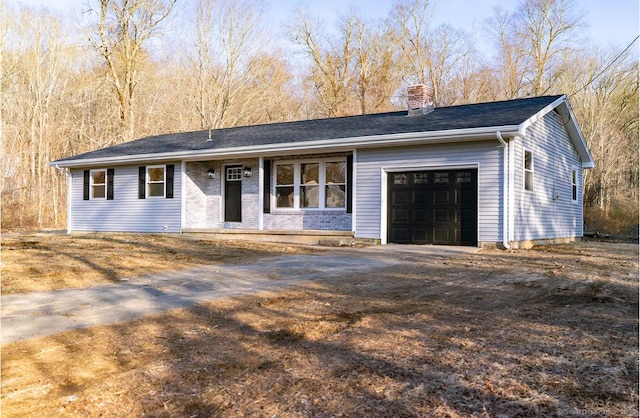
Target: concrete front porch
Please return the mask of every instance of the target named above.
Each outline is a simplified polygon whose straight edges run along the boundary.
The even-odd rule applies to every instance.
[[[312,245],[339,246],[352,245],[356,243],[365,243],[360,240],[355,239],[353,231],[317,230],[266,230],[244,229],[196,228],[182,229],[183,233],[206,235],[216,239],[236,239],[269,242],[273,242],[290,243]],[[366,244],[376,244],[375,240],[370,240]]]

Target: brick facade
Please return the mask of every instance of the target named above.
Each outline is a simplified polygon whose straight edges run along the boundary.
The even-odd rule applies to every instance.
[[[190,229],[208,228],[213,229],[259,229],[259,218],[263,208],[259,206],[260,185],[259,180],[259,159],[255,159],[190,162],[186,162],[185,201],[185,228]],[[352,215],[343,210],[299,210],[295,211],[283,211],[263,214],[263,229],[268,230],[333,230],[348,231],[352,230]],[[251,167],[253,175],[249,177],[242,177],[242,222],[224,222],[224,201],[223,194],[225,175],[225,167],[231,165],[242,165],[242,167]],[[277,161],[298,159],[302,157],[307,159],[341,156],[345,154],[323,154],[318,155],[292,156],[278,159]],[[206,172],[212,168],[215,173],[215,178],[209,179]]]

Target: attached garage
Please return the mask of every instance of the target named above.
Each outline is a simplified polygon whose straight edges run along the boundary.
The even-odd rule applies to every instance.
[[[388,242],[392,243],[407,244],[467,245],[474,246],[478,244],[477,234],[478,224],[478,180],[477,169],[470,169],[395,172],[387,174],[388,208],[387,212]]]

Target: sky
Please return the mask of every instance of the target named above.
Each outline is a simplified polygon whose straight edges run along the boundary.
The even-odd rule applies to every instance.
[[[584,30],[586,36],[601,46],[623,49],[639,35],[639,0],[579,0],[575,3],[585,11],[585,19],[590,26]],[[394,0],[305,0],[265,0],[267,4],[267,12],[274,27],[283,25],[295,9],[303,5],[315,14],[324,18],[328,22],[332,22],[337,15],[347,12],[350,7],[354,6],[360,10],[364,16],[373,19],[386,17]],[[435,5],[434,24],[448,23],[457,28],[472,32],[477,38],[482,36],[485,17],[491,15],[493,5],[512,11],[517,3],[513,0],[432,0]],[[72,14],[88,1],[86,0],[4,0],[5,4],[11,5],[20,3],[37,7],[45,7],[66,14]]]

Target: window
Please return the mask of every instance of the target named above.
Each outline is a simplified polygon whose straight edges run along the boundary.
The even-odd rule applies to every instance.
[[[165,197],[165,166],[147,166],[147,196],[152,197]]]
[[[346,161],[327,160],[315,161],[308,161],[276,163],[274,168],[275,180],[275,203],[277,208],[304,209],[316,209],[335,208],[342,209],[346,208]]]
[[[395,185],[404,185],[408,184],[408,182],[407,175],[404,173],[396,173],[398,174],[393,174],[394,182]]]
[[[428,173],[426,172],[415,172],[417,173],[413,173],[413,183],[414,185],[421,184],[428,184]]]
[[[144,199],[148,197],[163,197],[169,199],[174,198],[174,176],[175,168],[173,164],[166,164],[168,165],[146,166],[138,166],[138,199]],[[109,200],[109,194],[107,198]]]
[[[471,183],[472,181],[472,173],[468,171],[460,171],[456,173],[456,183],[460,184],[465,183]]]
[[[534,178],[533,171],[533,157],[531,151],[525,151],[524,156],[524,189],[529,191],[533,191]]]
[[[326,162],[325,167],[325,177],[326,181],[325,192],[325,208],[345,208],[346,178],[345,174],[346,170],[346,162],[340,161],[342,162]]]
[[[276,207],[281,208],[294,208],[294,164],[282,164],[276,166]]]
[[[229,181],[241,181],[242,177],[242,167],[228,167],[226,170],[226,180]]]
[[[572,202],[577,202],[578,194],[578,190],[577,186],[578,180],[577,170],[573,169],[571,173],[572,173],[572,180],[571,178],[572,186]]]
[[[115,169],[111,168],[106,169],[102,169],[84,170],[83,175],[83,200],[114,200],[114,177]]]
[[[107,175],[106,170],[100,169],[102,170],[91,170],[90,175],[90,200],[99,199],[106,199],[107,193],[106,195]]]
[[[447,172],[437,172],[435,173],[434,182],[437,184],[444,184],[449,183],[449,173]]]
[[[304,208],[319,208],[319,184],[320,180],[319,163],[307,163],[305,164],[301,164],[300,195],[301,193],[300,206]]]

